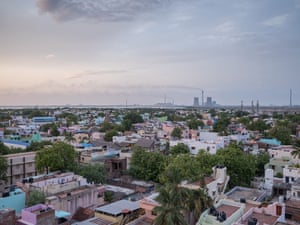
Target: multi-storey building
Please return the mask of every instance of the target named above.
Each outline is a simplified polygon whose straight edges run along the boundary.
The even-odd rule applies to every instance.
[[[4,155],[7,159],[8,165],[7,172],[8,184],[16,184],[16,182],[21,182],[24,178],[33,176],[37,175],[37,172],[35,168],[35,152],[25,152],[27,153],[23,153]]]

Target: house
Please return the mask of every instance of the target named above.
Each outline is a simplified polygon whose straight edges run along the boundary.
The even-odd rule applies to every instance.
[[[60,210],[70,212],[72,215],[76,211],[78,207],[90,208],[94,208],[99,205],[103,203],[103,197],[101,193],[105,192],[104,191],[104,187],[96,185],[89,185],[86,180],[86,179],[81,176],[80,176],[70,172],[66,173],[54,173],[32,177],[24,179],[22,188],[32,190],[37,190],[43,192],[46,196],[45,203],[53,206],[56,210]]]
[[[18,216],[21,212],[21,211],[25,206],[25,198],[26,198],[25,194],[21,189],[17,188],[14,186],[9,186],[5,185],[3,181],[2,181],[0,185],[0,210],[7,209],[11,209],[15,210],[15,211]]]
[[[4,139],[4,128],[0,128],[0,140]]]
[[[291,186],[291,191],[290,196],[292,200],[296,200],[300,201],[300,178],[297,178],[293,183]]]
[[[300,168],[299,168],[294,165],[289,165],[291,166],[285,165],[285,167],[283,169],[283,178],[285,183],[294,183],[294,181],[296,181],[299,177],[300,179]]]
[[[136,142],[135,146],[141,147],[147,150],[154,150],[155,145],[155,141],[150,139],[142,138],[141,138]]]
[[[283,202],[279,203],[280,202],[276,202],[274,203],[269,205],[265,207],[262,206],[252,207],[241,216],[239,220],[232,224],[235,225],[242,225],[246,223],[250,225],[255,224],[274,225],[278,223],[276,222],[285,222],[285,205]]]
[[[23,153],[11,154],[3,156],[7,159],[8,164],[7,173],[7,178],[8,178],[7,182],[10,184],[15,184],[18,182],[22,182],[23,178],[34,176],[38,174],[35,167],[35,152],[27,152]]]
[[[198,141],[190,139],[182,139],[180,140],[171,140],[170,143],[170,147],[172,147],[180,143],[182,143],[188,146],[190,150],[190,153],[194,155],[197,155],[200,150],[203,150],[210,153],[211,154],[216,154],[217,150],[218,150],[224,147],[224,143],[222,142],[204,141]]]
[[[237,202],[230,200],[222,199],[213,207],[209,209],[208,209],[202,213],[197,223],[195,224],[200,225],[213,225],[211,224],[218,225],[231,225],[239,219],[244,213],[246,207],[244,203]]]
[[[14,225],[16,224],[17,216],[16,218],[15,210],[13,209],[1,209],[0,212],[0,225]]]
[[[147,221],[150,225],[152,221],[153,222],[156,217],[156,215],[153,211],[155,207],[160,205],[156,200],[157,196],[158,198],[159,193],[156,192],[140,200],[140,208],[141,208],[145,211],[145,215],[138,219],[138,221],[140,220],[145,221],[146,225],[147,224]]]
[[[143,214],[143,210],[140,207],[139,201],[120,200],[107,205],[102,206],[95,209],[95,215],[96,217],[113,223],[113,225],[122,224],[120,223],[126,224],[131,221],[137,218],[141,215]]]
[[[190,189],[196,189],[203,188],[204,185],[207,192],[207,193],[215,203],[216,202],[221,198],[222,194],[223,195],[228,183],[230,178],[227,174],[227,168],[221,165],[218,165],[212,168],[213,172],[213,174],[212,175],[208,177],[204,177],[204,184],[200,182],[188,183],[184,182],[179,186]]]
[[[20,218],[17,222],[18,225],[69,225],[70,223],[67,218],[64,218],[70,215],[70,214],[65,212],[63,215],[62,212],[56,211],[55,210],[52,206],[42,204],[38,204],[36,205],[22,209],[21,220]],[[65,216],[65,217],[61,217],[62,215]]]
[[[19,140],[4,139],[0,140],[4,143],[3,144],[10,148],[20,148],[25,150],[28,146],[29,147],[30,144],[27,142]]]

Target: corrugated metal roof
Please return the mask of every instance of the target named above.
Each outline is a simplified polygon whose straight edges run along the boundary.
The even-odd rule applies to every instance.
[[[139,203],[139,201],[133,202],[134,201],[125,200],[122,200],[115,202],[108,205],[103,206],[95,209],[95,211],[100,212],[101,214],[101,212],[113,215],[117,215],[121,214],[123,210],[127,210],[132,211],[136,210],[140,208]]]

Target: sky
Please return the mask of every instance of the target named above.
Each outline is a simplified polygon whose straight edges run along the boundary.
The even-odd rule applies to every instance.
[[[218,103],[224,105],[240,105],[241,101],[248,105],[259,100],[260,105],[290,105],[290,88],[293,94],[293,105],[300,105],[300,0],[79,0],[0,0],[0,105],[57,105],[72,104],[97,105],[154,104],[160,102],[171,102],[175,104],[192,105],[194,97],[199,97],[201,103],[201,92],[204,91],[204,98],[210,96]]]

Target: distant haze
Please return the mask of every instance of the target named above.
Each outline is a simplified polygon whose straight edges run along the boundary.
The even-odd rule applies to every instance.
[[[0,0],[0,105],[30,105],[89,104],[104,105],[127,104],[154,104],[158,102],[172,102],[176,104],[193,105],[193,97],[198,97],[201,104],[201,91],[204,90],[204,97],[211,96],[217,103],[237,105],[243,100],[245,106],[259,100],[261,105],[289,105],[290,89],[293,89],[293,105],[300,105],[300,0],[113,0]]]

